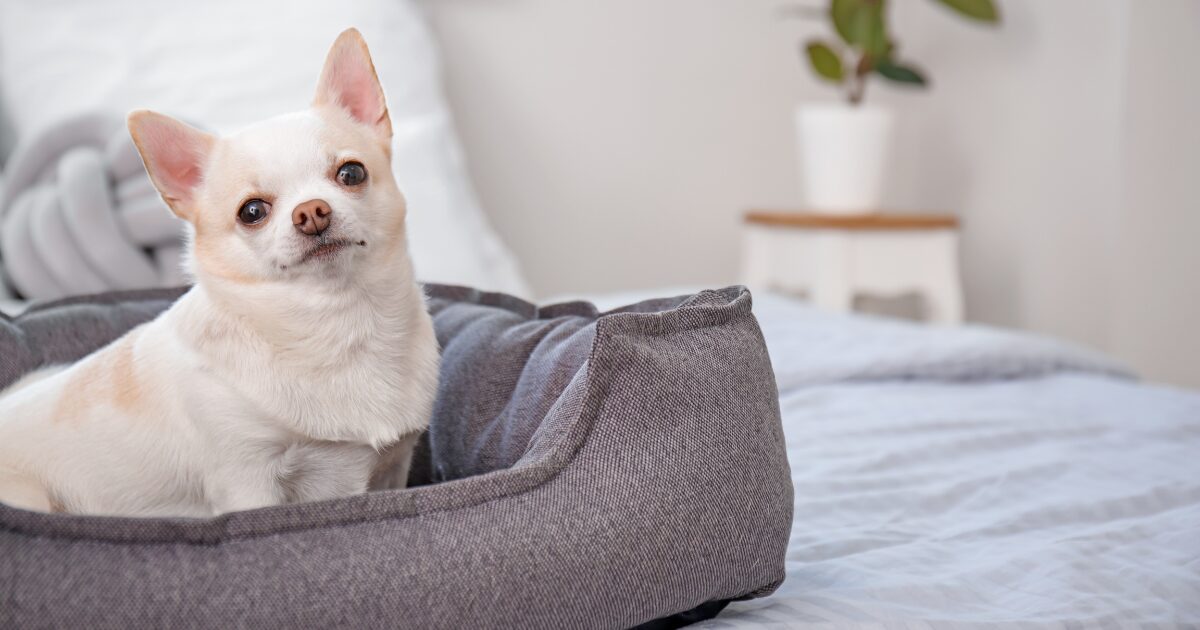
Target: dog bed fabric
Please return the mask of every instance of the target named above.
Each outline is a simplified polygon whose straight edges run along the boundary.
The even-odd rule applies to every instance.
[[[0,627],[76,626],[103,627],[418,627],[625,628],[649,622],[667,628],[716,613],[726,601],[768,595],[782,582],[792,507],[792,489],[771,365],[745,288],[733,288],[646,302],[601,314],[583,301],[539,307],[513,297],[431,284],[427,288],[444,359],[432,426],[415,454],[410,488],[222,515],[209,519],[141,519],[32,513],[0,505]],[[0,388],[39,366],[77,359],[168,307],[180,290],[149,290],[62,300],[32,309],[16,319],[0,318]]]

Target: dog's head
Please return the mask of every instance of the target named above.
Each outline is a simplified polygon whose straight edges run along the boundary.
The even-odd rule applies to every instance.
[[[385,100],[366,46],[357,29],[343,31],[328,54],[312,106],[306,111],[273,118],[223,138],[208,134],[161,114],[143,110],[131,113],[127,123],[151,179],[172,211],[192,225],[191,267],[198,279],[248,284],[304,279],[349,278],[359,269],[391,256],[406,256],[404,228],[405,204],[390,169],[391,126]]]

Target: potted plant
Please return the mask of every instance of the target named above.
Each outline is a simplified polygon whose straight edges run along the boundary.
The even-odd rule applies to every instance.
[[[878,210],[881,200],[885,161],[890,141],[894,115],[888,108],[863,103],[869,80],[876,77],[909,86],[923,87],[929,84],[924,72],[900,56],[888,26],[888,0],[830,0],[826,8],[794,7],[789,11],[804,17],[814,17],[831,22],[836,39],[813,39],[802,44],[803,55],[820,78],[839,87],[845,98],[841,103],[805,104],[798,107],[796,117],[801,175],[806,201],[813,210],[841,214]],[[983,23],[997,23],[1000,17],[992,0],[934,0],[968,19]]]

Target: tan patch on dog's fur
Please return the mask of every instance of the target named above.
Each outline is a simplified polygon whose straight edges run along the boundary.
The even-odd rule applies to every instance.
[[[140,387],[135,372],[133,346],[134,335],[130,335],[121,341],[113,350],[111,379],[113,398],[116,407],[128,411],[140,406],[142,396]]]
[[[201,227],[197,225],[194,253],[197,265],[207,274],[241,285],[250,285],[261,284],[262,280],[246,273],[220,255],[222,241],[213,237],[202,235]]]
[[[98,404],[109,403],[116,408],[132,414],[147,408],[145,397],[136,370],[134,347],[140,335],[140,329],[135,329],[93,357],[70,377],[63,389],[52,416],[52,421],[62,423],[76,423],[86,416],[89,410]]]
[[[89,375],[93,370],[89,370],[86,376],[74,375],[72,376],[57,401],[51,417],[54,423],[74,424],[82,420],[91,403],[90,398],[93,388],[93,378]]]

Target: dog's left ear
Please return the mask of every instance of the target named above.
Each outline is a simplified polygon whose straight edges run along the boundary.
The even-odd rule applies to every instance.
[[[321,75],[314,102],[316,106],[336,105],[346,110],[353,119],[370,127],[383,139],[388,140],[392,137],[392,129],[383,91],[381,87],[365,42],[357,29],[351,28],[341,33],[329,52]]]

